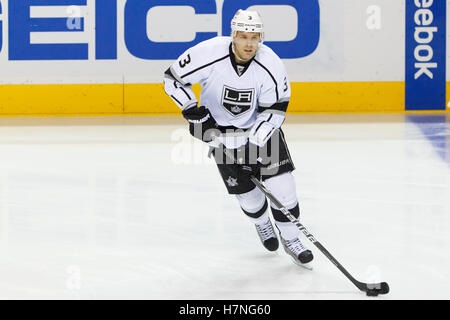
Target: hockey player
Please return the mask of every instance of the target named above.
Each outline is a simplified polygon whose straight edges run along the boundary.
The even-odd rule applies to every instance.
[[[260,178],[266,186],[295,217],[299,218],[299,206],[296,194],[295,180],[291,172],[295,169],[281,127],[285,119],[291,91],[286,71],[282,61],[270,48],[263,44],[263,24],[259,14],[254,11],[238,10],[231,22],[232,37],[217,37],[204,41],[189,49],[165,72],[164,81],[165,91],[182,111],[183,116],[188,120],[190,133],[215,148],[213,153],[220,173],[229,193],[235,194],[243,211],[254,222],[258,234],[265,248],[271,251],[278,250],[279,243],[269,216],[268,202],[265,196],[250,180],[251,175]],[[285,251],[300,265],[308,263],[314,258],[311,251],[304,247],[299,238],[299,229],[272,203],[270,208]],[[202,87],[200,95],[200,107],[191,86],[198,82]],[[230,160],[222,148],[233,155]]]

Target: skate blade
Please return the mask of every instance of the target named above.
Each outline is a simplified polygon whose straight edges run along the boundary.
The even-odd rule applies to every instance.
[[[295,264],[310,271],[314,270],[313,269],[312,263],[311,262],[307,263],[304,264],[292,257],[291,258]]]

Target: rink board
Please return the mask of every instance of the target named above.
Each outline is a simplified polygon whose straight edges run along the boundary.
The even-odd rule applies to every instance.
[[[47,114],[52,115],[79,114],[180,114],[178,107],[165,95],[162,84],[113,84],[69,85],[8,85],[0,86],[0,115],[26,115]],[[343,82],[329,83],[317,82],[315,83],[292,83],[292,96],[288,111],[292,113],[307,112],[404,112],[404,82]],[[197,84],[194,88],[197,96],[201,88]]]
[[[447,36],[450,28],[447,19],[450,0],[398,0],[349,0],[345,1],[319,0],[130,0],[28,0],[14,1],[0,0],[0,116],[16,115],[179,114],[176,105],[165,96],[162,85],[164,71],[186,50],[199,42],[213,37],[230,35],[230,21],[237,8],[248,8],[260,11],[265,27],[264,44],[273,49],[284,62],[293,91],[289,112],[369,112],[448,111],[447,84],[450,79]]]

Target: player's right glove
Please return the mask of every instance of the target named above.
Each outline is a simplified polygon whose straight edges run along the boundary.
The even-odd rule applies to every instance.
[[[273,123],[267,121],[262,119],[257,119],[256,123],[255,124],[250,131],[249,135],[249,139],[250,143],[252,143],[260,147],[264,147],[265,145],[271,137],[277,128],[275,127]]]
[[[182,111],[183,116],[189,123],[189,128],[190,134],[196,138],[201,140],[205,142],[211,142],[215,137],[220,135],[220,130],[218,129],[218,125],[208,109],[203,106],[199,107],[195,106]]]

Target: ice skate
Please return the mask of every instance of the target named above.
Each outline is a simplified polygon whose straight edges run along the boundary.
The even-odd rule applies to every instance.
[[[312,271],[312,267],[309,263],[313,260],[313,256],[312,252],[305,247],[297,237],[291,240],[285,240],[280,236],[285,252],[291,256],[295,264],[306,268]]]
[[[259,237],[262,243],[267,250],[271,251],[275,251],[279,248],[279,243],[272,224],[269,218],[267,221],[261,224],[255,224],[256,229]]]

